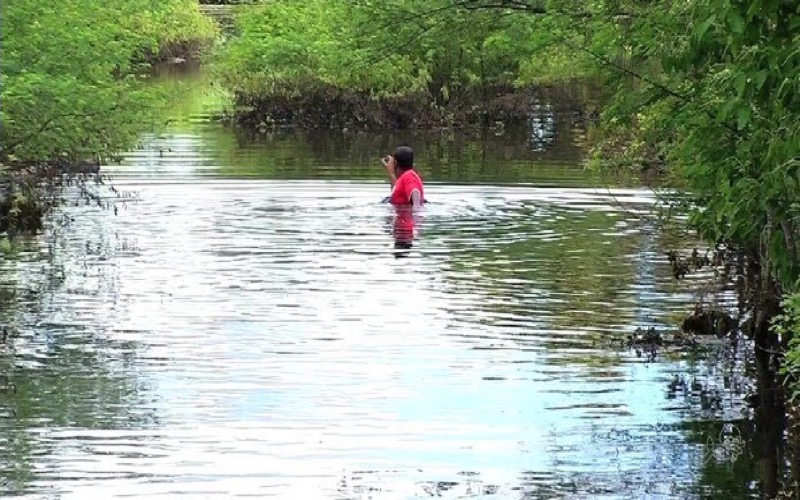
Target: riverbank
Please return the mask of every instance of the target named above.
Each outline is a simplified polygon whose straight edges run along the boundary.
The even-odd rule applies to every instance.
[[[422,91],[394,96],[376,97],[370,93],[317,83],[313,83],[281,92],[250,93],[234,89],[234,109],[228,120],[239,127],[254,131],[263,131],[276,128],[294,128],[304,130],[328,129],[347,131],[425,130],[452,129],[498,128],[530,124],[531,120],[556,115],[573,115],[588,125],[597,121],[599,92],[590,82],[574,82],[552,87],[532,86],[517,88],[508,85],[471,89],[445,100],[437,99],[426,91]]]

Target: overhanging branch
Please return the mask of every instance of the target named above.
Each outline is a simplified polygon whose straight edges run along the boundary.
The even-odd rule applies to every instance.
[[[495,0],[491,1],[477,0],[454,0],[454,4],[459,7],[469,10],[490,9],[502,9],[522,11],[535,14],[546,14],[549,12],[538,2],[530,3],[523,0]]]
[[[37,135],[43,133],[57,121],[70,118],[92,118],[99,115],[116,111],[120,108],[118,106],[114,106],[106,110],[94,112],[66,113],[50,117],[41,124],[39,128],[9,144],[0,148],[0,158],[11,154],[16,148]]]

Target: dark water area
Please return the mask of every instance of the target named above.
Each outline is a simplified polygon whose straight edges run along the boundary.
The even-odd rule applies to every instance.
[[[136,194],[136,200],[110,208],[68,205],[50,218],[42,235],[4,247],[0,267],[0,322],[13,332],[0,351],[0,492],[22,498],[221,498],[246,496],[294,498],[758,498],[767,479],[763,425],[750,422],[749,345],[709,340],[696,349],[663,349],[653,358],[624,344],[638,326],[672,333],[698,297],[734,309],[738,300],[731,288],[714,285],[712,272],[693,273],[680,283],[673,279],[664,251],[677,245],[657,231],[652,219],[655,195],[631,182],[611,184],[583,168],[587,133],[567,117],[544,114],[527,130],[469,138],[455,134],[384,135],[267,133],[251,139],[209,119],[225,99],[203,74],[166,75],[157,81],[175,95],[168,131],[142,137],[140,148],[105,168],[120,191]],[[413,246],[397,249],[398,213],[377,202],[389,192],[376,159],[401,140],[415,145],[430,204],[412,218]]]

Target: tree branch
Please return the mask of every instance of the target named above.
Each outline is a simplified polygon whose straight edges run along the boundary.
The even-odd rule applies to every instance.
[[[536,5],[528,3],[523,0],[496,0],[485,3],[480,0],[454,0],[455,5],[469,10],[490,9],[503,9],[523,11],[535,14],[547,14],[548,12],[538,1]]]
[[[685,103],[689,104],[693,101],[692,97],[684,94],[679,93],[660,83],[652,79],[627,68],[616,63],[607,57],[597,53],[592,50],[582,46],[573,44],[564,38],[560,41],[570,49],[584,52],[599,60],[604,64],[649,84],[661,91],[667,95],[674,97]],[[731,131],[737,136],[739,132],[732,124],[720,122],[720,125]],[[717,117],[709,110],[704,110],[707,115],[717,121]]]
[[[37,135],[42,133],[55,122],[67,118],[77,118],[84,117],[89,118],[118,110],[119,106],[114,106],[106,110],[94,112],[70,113],[66,113],[59,115],[53,116],[44,121],[38,129],[24,136],[8,145],[3,146],[0,150],[0,157],[7,156],[16,148]]]
[[[594,17],[594,14],[588,11],[578,11],[569,13],[560,9],[548,9],[543,6],[541,2],[529,3],[523,0],[495,0],[490,2],[486,2],[482,0],[453,0],[453,4],[458,7],[473,11],[478,10],[500,10],[526,12],[532,14],[540,15],[553,14],[566,15],[578,19]],[[622,11],[606,13],[605,16],[612,17],[630,18],[635,17],[631,12]]]

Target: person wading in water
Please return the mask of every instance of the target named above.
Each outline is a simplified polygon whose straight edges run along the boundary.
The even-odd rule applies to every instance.
[[[392,193],[389,198],[389,202],[397,206],[410,205],[414,208],[421,207],[424,202],[424,186],[421,178],[414,168],[414,154],[412,148],[405,146],[400,146],[395,150],[394,154],[382,158],[381,161],[387,172],[392,189]]]
[[[394,153],[381,159],[382,164],[386,170],[392,188],[392,192],[388,199],[389,203],[395,206],[394,235],[396,248],[408,249],[412,247],[414,232],[414,223],[413,210],[421,207],[425,203],[424,190],[422,179],[414,168],[413,150],[406,146],[399,146]]]

